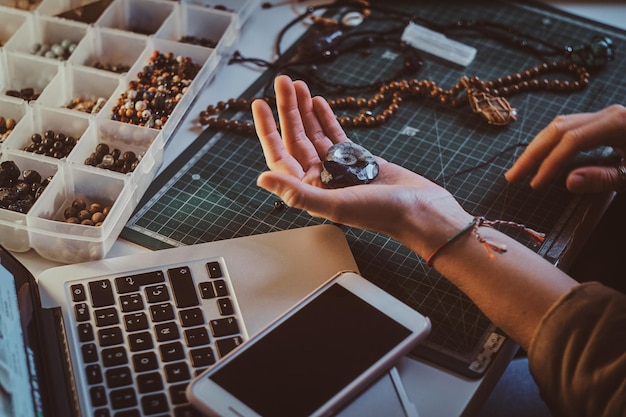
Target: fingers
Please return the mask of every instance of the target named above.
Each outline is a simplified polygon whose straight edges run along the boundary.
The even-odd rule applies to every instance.
[[[295,159],[299,161],[305,171],[315,164],[319,164],[320,160],[319,156],[315,147],[308,136],[306,127],[315,131],[322,131],[314,118],[312,110],[311,97],[308,89],[305,84],[301,82],[295,84],[288,76],[282,75],[276,78],[275,83],[276,100],[281,130],[285,148]]]
[[[506,179],[512,182],[521,180],[537,166],[540,166],[529,184],[534,188],[540,188],[555,178],[558,174],[578,152],[589,150],[603,145],[614,146],[621,154],[626,146],[626,136],[623,132],[626,128],[626,109],[622,106],[615,105],[594,113],[584,113],[567,116],[559,116],[537,135],[524,152],[505,175]]]
[[[277,172],[263,172],[257,179],[257,185],[274,194],[280,197],[288,206],[304,210],[315,217],[324,217],[332,220],[331,207],[333,206],[332,201],[332,190],[326,190],[304,182],[300,181],[294,177]]]
[[[566,180],[566,186],[569,191],[579,194],[615,191],[623,189],[626,184],[626,179],[622,173],[618,168],[614,167],[584,167],[573,170],[568,176]]]
[[[300,164],[288,153],[283,144],[282,139],[276,127],[276,123],[270,106],[263,100],[254,100],[251,105],[255,129],[261,144],[268,168],[277,171],[293,175],[298,178],[304,177],[304,172]]]
[[[347,141],[349,140],[346,135],[337,118],[327,101],[323,98],[318,96],[312,99],[314,111],[319,122],[323,128],[325,136],[333,143],[331,144]]]
[[[333,144],[325,132],[325,121],[319,120],[314,108],[314,100],[307,85],[301,81],[296,81],[293,83],[296,94],[299,108],[306,135],[305,140],[311,142],[316,152],[315,162],[318,163],[320,159],[324,157],[328,148]],[[315,98],[326,101],[319,96]],[[294,144],[296,146],[303,144]]]
[[[555,119],[534,138],[514,164],[505,174],[505,177],[508,181],[513,182],[521,180],[545,160],[545,159],[560,143],[564,134],[569,131],[576,129],[588,122],[593,118],[592,114],[575,114],[577,115],[560,116]]]

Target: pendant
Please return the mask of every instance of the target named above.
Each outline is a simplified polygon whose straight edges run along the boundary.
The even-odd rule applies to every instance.
[[[511,106],[505,98],[492,95],[486,92],[475,89],[470,86],[467,77],[463,77],[461,81],[466,88],[470,106],[473,112],[479,114],[486,119],[489,124],[500,126],[504,126],[509,124],[517,119],[517,110]]]

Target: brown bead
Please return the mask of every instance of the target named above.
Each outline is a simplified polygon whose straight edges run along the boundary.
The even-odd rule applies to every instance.
[[[103,211],[102,210],[102,205],[98,203],[93,203],[89,206],[88,211],[92,216],[95,213]]]
[[[85,210],[86,206],[86,204],[84,200],[80,199],[75,199],[72,203],[72,207],[76,209],[78,211]]]
[[[95,212],[91,217],[91,221],[95,224],[103,222],[105,218],[105,215],[101,212]]]
[[[343,117],[339,117],[338,122],[339,120],[340,125],[344,127],[352,127],[352,119],[346,116],[341,116]]]

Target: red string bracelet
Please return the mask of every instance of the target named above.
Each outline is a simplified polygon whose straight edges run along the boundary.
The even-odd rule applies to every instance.
[[[478,223],[478,217],[475,217],[471,222],[455,234],[449,238],[433,251],[426,261],[426,264],[428,267],[432,267],[432,262],[437,255],[446,247],[451,244],[467,232],[468,232],[474,229]]]
[[[509,221],[497,220],[488,220],[480,216],[476,216],[471,222],[445,241],[440,246],[436,248],[426,260],[426,265],[432,268],[432,263],[435,257],[444,249],[466,233],[472,231],[477,240],[483,245],[491,258],[494,252],[502,254],[506,252],[506,246],[495,243],[487,240],[481,236],[478,230],[481,226],[493,227],[495,225],[502,225],[519,229],[523,231],[532,240],[534,244],[541,244],[545,238],[545,234],[536,231],[521,224]]]

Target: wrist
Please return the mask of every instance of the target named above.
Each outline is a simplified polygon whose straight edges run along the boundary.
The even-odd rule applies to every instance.
[[[417,211],[410,211],[406,212],[404,221],[399,221],[398,224],[403,224],[407,226],[400,230],[398,240],[406,245],[424,259],[426,259],[450,238],[468,226],[474,220],[473,216],[461,208],[456,201],[452,200],[452,204],[445,204],[443,208],[429,204],[421,206]],[[472,233],[463,233],[463,237],[459,236],[459,238],[466,238]]]

